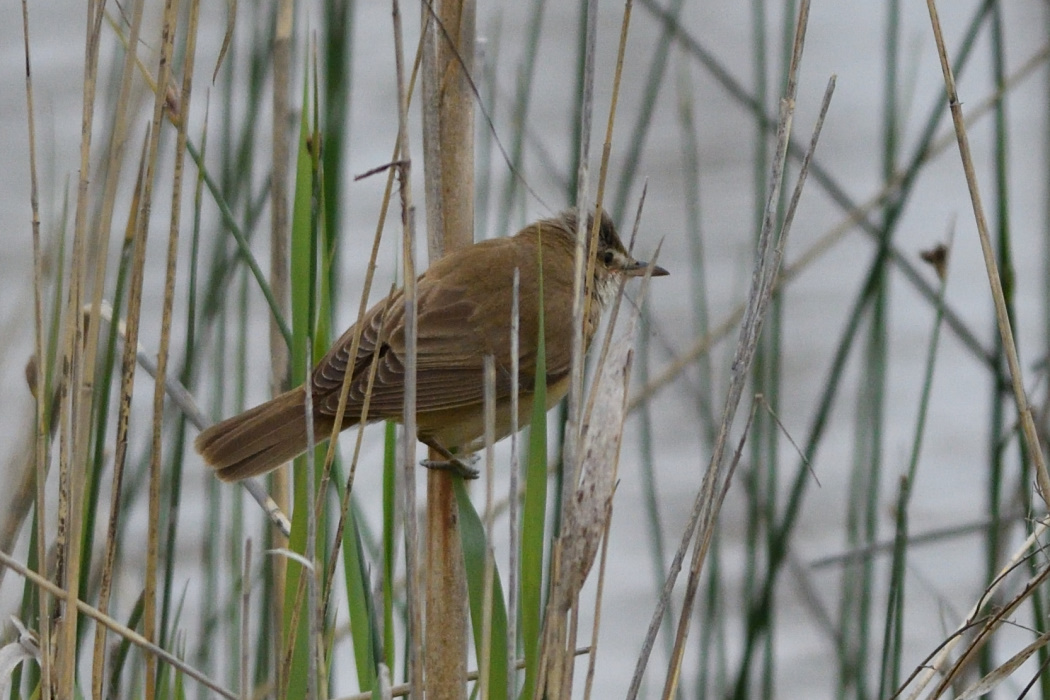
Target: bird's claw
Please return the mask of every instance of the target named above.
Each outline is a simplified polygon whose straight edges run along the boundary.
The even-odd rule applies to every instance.
[[[471,480],[478,478],[480,474],[479,470],[471,466],[478,461],[477,455],[472,455],[465,461],[460,458],[455,458],[444,460],[435,460],[429,459],[421,461],[421,466],[430,469],[451,471],[465,479]]]

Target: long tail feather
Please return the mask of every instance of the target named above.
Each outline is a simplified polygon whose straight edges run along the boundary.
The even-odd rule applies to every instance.
[[[216,424],[201,432],[195,442],[195,447],[210,467],[216,470],[218,477],[225,481],[234,481],[266,473],[304,452],[307,444],[304,391],[301,387],[290,391],[245,412]],[[324,441],[332,427],[330,418],[314,415],[314,432],[316,441]]]

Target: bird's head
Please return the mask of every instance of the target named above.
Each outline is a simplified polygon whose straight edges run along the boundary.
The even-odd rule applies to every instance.
[[[593,289],[603,306],[611,300],[617,292],[620,280],[624,277],[644,276],[649,267],[649,263],[635,259],[628,252],[620,239],[612,219],[603,209],[597,239],[597,248],[595,256],[594,281]],[[560,217],[563,229],[575,237],[578,219],[575,208],[563,211]],[[670,273],[660,266],[653,265],[651,276],[664,276]],[[587,234],[589,248],[590,234],[593,225],[593,213],[588,218]]]
[[[646,273],[649,263],[635,259],[628,253],[618,235],[612,220],[608,213],[603,210],[598,234],[596,264],[602,272],[615,276],[621,275],[628,276],[642,276]],[[659,266],[653,265],[651,276],[665,276],[669,274],[667,270]],[[589,224],[593,223],[593,214],[589,219]]]
[[[596,258],[595,256],[596,273],[599,277],[642,276],[646,273],[649,263],[635,259],[628,252],[620,239],[610,215],[602,209],[600,228],[598,232]],[[569,241],[575,241],[578,217],[575,209],[564,210],[557,218],[548,221],[556,224]],[[670,274],[665,268],[653,265],[652,276],[664,276]],[[589,214],[586,232],[589,247],[591,229],[593,225],[593,214]]]

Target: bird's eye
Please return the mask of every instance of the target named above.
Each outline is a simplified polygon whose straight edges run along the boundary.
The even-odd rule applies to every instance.
[[[610,250],[605,250],[602,256],[603,263],[607,266],[612,266],[614,259],[614,253]]]

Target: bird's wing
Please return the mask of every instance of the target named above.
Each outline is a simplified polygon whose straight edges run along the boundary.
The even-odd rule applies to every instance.
[[[418,290],[416,401],[418,411],[442,410],[476,404],[482,401],[483,358],[488,349],[478,332],[475,317],[479,309],[473,294],[468,286],[463,286],[445,276],[440,283],[432,284],[426,279],[421,280]],[[379,411],[401,411],[404,394],[405,368],[407,349],[403,322],[390,333],[377,373],[371,400]]]
[[[360,324],[362,329],[354,361],[350,363],[350,355],[357,324],[350,327],[332,346],[312,372],[312,388],[316,411],[333,416],[336,412],[342,385],[349,367],[351,378],[347,407],[347,415],[352,416],[360,411],[368,379],[368,368],[379,347],[377,371],[382,368],[385,351],[385,336],[389,335],[389,329],[403,323],[403,304],[401,292],[397,292],[368,309]]]
[[[439,275],[425,274],[418,281],[417,359],[416,382],[418,411],[440,410],[479,404],[483,399],[483,357],[492,350],[490,333],[479,327],[477,317],[482,306],[493,297],[492,283],[476,285],[477,274],[445,270]],[[403,295],[400,291],[370,309],[363,320],[358,352],[353,363],[347,410],[349,415],[359,412],[367,389],[371,361],[375,355],[377,363],[368,414],[377,418],[399,416],[403,407],[406,353]],[[352,326],[335,344],[313,371],[313,386],[316,409],[331,416],[336,413],[341,385],[348,366],[354,331]],[[509,381],[504,379],[497,384],[497,398],[509,395]],[[509,331],[509,305],[504,324]]]

